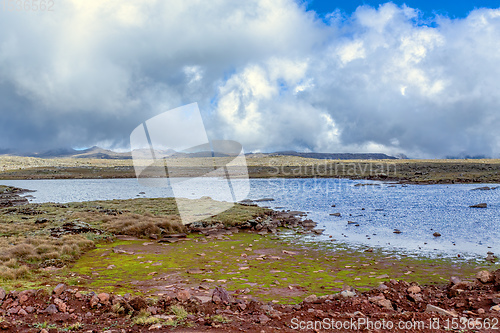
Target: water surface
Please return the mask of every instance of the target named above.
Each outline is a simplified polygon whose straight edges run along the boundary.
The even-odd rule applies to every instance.
[[[499,186],[490,184],[416,185],[404,186],[397,184],[322,178],[323,179],[250,179],[251,191],[247,198],[254,199],[270,197],[275,201],[260,202],[259,205],[273,208],[305,211],[312,220],[319,222],[318,228],[325,229],[325,234],[314,239],[329,241],[333,239],[354,245],[365,246],[376,246],[432,255],[463,256],[485,256],[488,251],[500,253],[500,189],[486,191],[471,190],[483,186]],[[136,179],[105,179],[79,180],[22,180],[0,181],[1,184],[36,190],[31,202],[67,202],[97,200],[126,199],[141,197],[169,197],[173,194],[168,188],[158,187],[146,187],[139,185]],[[488,204],[487,209],[475,209],[468,206],[484,202]],[[186,189],[183,196],[194,197],[196,189]],[[360,183],[375,184],[368,186],[354,186]],[[439,232],[442,237],[434,237],[433,232]],[[393,234],[394,229],[400,230],[402,234]],[[329,215],[338,212],[341,217]],[[348,224],[349,220],[357,224]]]

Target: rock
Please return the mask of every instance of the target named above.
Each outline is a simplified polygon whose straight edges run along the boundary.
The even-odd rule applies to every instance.
[[[468,206],[471,208],[487,208],[487,203],[479,203],[479,204]]]
[[[115,269],[116,267],[116,266],[112,264],[108,266],[107,267],[108,270]]]
[[[384,291],[389,289],[389,287],[383,283],[382,283],[376,288],[380,291]]]
[[[121,249],[115,247],[115,248],[112,249],[114,253],[121,254],[134,254],[134,252],[130,251],[128,251]]]
[[[147,313],[148,312],[152,315],[156,315],[158,314],[160,309],[159,308],[154,306],[151,306],[146,309]]]
[[[136,296],[129,301],[129,305],[136,311],[140,311],[145,309],[148,307],[147,303],[144,298],[140,297],[141,296]]]
[[[179,239],[188,237],[186,233],[179,233],[177,234],[169,234],[164,236],[164,238],[174,238]]]
[[[58,310],[56,306],[57,305],[51,304],[42,312],[44,312],[50,314],[54,314],[58,312]]]
[[[418,286],[412,286],[407,289],[407,291],[408,293],[413,294],[417,294],[421,292],[421,288]]]
[[[458,284],[462,281],[457,277],[452,276],[450,279],[450,282],[454,285]]]
[[[394,309],[390,300],[386,299],[382,300],[378,301],[380,302],[375,303],[383,308],[390,310],[394,310]]]
[[[190,299],[191,295],[189,289],[184,289],[180,291],[179,291],[176,296],[177,300],[181,302],[184,302]]]
[[[66,289],[66,285],[62,283],[60,284],[58,284],[53,290],[53,294],[57,297],[59,297]]]
[[[490,311],[499,312],[500,312],[500,305],[495,305],[491,307],[490,310]]]
[[[314,295],[307,296],[304,300],[305,303],[316,303],[314,302],[318,301],[318,297],[317,296],[313,294]]]
[[[422,302],[423,300],[423,298],[421,294],[419,293],[415,294],[411,293],[413,294],[409,294],[408,297],[411,301],[416,302]]]
[[[344,291],[340,292],[340,295],[345,298],[350,298],[356,296],[356,293],[353,291],[347,290],[343,290]]]
[[[90,308],[92,308],[96,307],[99,303],[99,298],[95,295],[90,299],[89,304]]]
[[[152,324],[154,325],[150,326],[148,330],[157,330],[162,328],[162,324],[158,323],[156,324]]]
[[[30,306],[27,306],[25,309],[26,312],[30,314],[34,312],[35,311],[34,307]]]
[[[372,253],[373,252],[373,248],[369,248],[364,251],[365,252]]]
[[[479,308],[477,311],[478,314],[480,315],[485,314],[485,310],[483,308]]]
[[[265,315],[264,314],[260,314],[257,319],[259,323],[264,324],[268,323],[271,319]]]
[[[39,332],[42,333],[50,333],[45,329],[43,329]]]
[[[100,303],[104,304],[108,304],[110,299],[110,295],[107,293],[101,293],[96,296],[99,298]]]
[[[262,202],[273,201],[276,199],[272,198],[263,198],[259,199],[253,200],[253,202]]]
[[[332,216],[341,217],[341,213],[334,213],[330,214],[330,216]]]
[[[459,316],[455,313],[430,304],[427,304],[425,312],[433,312],[448,316],[457,317]]]
[[[61,299],[57,298],[55,298],[54,301],[54,303],[57,307],[60,312],[67,312],[67,305]]]
[[[376,279],[384,279],[389,278],[389,275],[385,274],[382,275],[378,276],[377,275]]]
[[[302,221],[301,225],[306,228],[314,228],[317,224],[317,223],[309,219]]]
[[[23,304],[28,301],[30,295],[34,294],[33,293],[33,292],[28,290],[20,293],[18,297],[19,304]]]
[[[5,191],[1,193],[0,194],[0,208],[24,205],[29,203],[28,199],[17,194],[13,193],[14,191],[9,192],[11,193],[6,193]],[[13,189],[15,188],[10,188]]]
[[[188,269],[187,272],[189,274],[202,274],[203,272],[203,270],[196,268],[192,269]]]
[[[232,298],[224,288],[220,287],[216,287],[212,295],[212,301],[213,299],[214,303],[217,303],[215,298],[217,297],[221,300],[219,301],[222,302],[226,304],[228,304],[232,302]]]
[[[52,237],[56,237],[58,238],[64,235],[72,234],[91,233],[100,234],[104,233],[103,231],[92,227],[87,223],[76,220],[76,221],[66,223],[59,227],[49,229]]]
[[[6,293],[4,289],[2,288],[0,288],[0,301],[4,300],[6,296]]]
[[[11,315],[16,314],[18,313],[21,308],[18,305],[17,307],[13,307],[9,309],[8,309],[7,313]]]
[[[476,277],[480,282],[485,283],[489,283],[494,281],[494,275],[488,271],[486,270],[485,270],[478,272],[476,275]]]
[[[492,254],[494,253],[488,252],[486,259],[486,260],[491,262],[494,263],[496,261],[497,257]]]
[[[497,188],[498,187],[490,187],[486,186],[484,187],[480,187],[472,189],[470,190],[472,191],[481,190],[485,191],[483,190],[493,190]]]
[[[314,229],[312,230],[315,234],[320,235],[326,230],[324,229]]]
[[[401,234],[403,232],[398,229],[394,229],[393,233],[397,234]]]
[[[212,301],[212,297],[206,296],[194,296],[194,298],[201,302],[203,304],[204,304],[208,303]]]
[[[45,218],[38,218],[35,222],[35,224],[43,224],[48,222],[49,220]]]
[[[433,235],[435,237],[441,237],[441,234],[437,232],[434,232]]]

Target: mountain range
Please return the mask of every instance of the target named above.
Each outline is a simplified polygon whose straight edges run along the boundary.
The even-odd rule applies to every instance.
[[[79,150],[71,148],[54,149],[40,152],[17,152],[10,150],[0,149],[0,155],[20,156],[44,158],[83,158],[106,159],[132,159],[132,152],[117,152],[95,146],[87,149]],[[307,152],[283,151],[270,153],[249,153],[245,155],[249,158],[260,157],[287,156],[294,156],[306,158],[323,159],[338,159],[342,160],[363,159],[388,159],[407,158],[404,156],[395,157],[380,153],[327,153]],[[158,155],[169,158],[184,157],[209,157],[213,155],[210,151],[205,151],[190,153],[177,152],[172,150],[166,150],[162,151],[154,151]],[[145,157],[149,156],[149,150],[140,151],[136,150],[133,155],[138,156]],[[220,157],[231,156],[226,154],[216,153],[215,156]]]

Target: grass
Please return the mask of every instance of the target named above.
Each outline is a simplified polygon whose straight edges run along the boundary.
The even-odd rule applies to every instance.
[[[174,305],[170,307],[170,312],[174,315],[176,316],[177,320],[182,321],[183,321],[187,318],[188,314],[188,312],[182,306],[178,305]]]
[[[38,329],[57,329],[57,325],[53,324],[49,324],[49,323],[45,321],[46,322],[40,323],[35,323],[31,326]]]
[[[142,310],[133,320],[133,324],[143,326],[151,325],[156,324],[161,322],[161,320],[160,319],[153,316],[151,316],[151,313],[144,310]]]
[[[185,232],[186,228],[180,221],[175,200],[171,198],[153,199],[140,198],[128,200],[94,201],[89,202],[61,204],[46,203],[4,208],[0,208],[0,283],[15,286],[15,280],[27,285],[34,285],[30,282],[35,281],[42,276],[49,278],[51,274],[41,271],[45,267],[62,267],[70,265],[99,244],[105,244],[113,239],[115,234],[128,235],[140,238],[148,238],[152,235],[159,237],[166,234]],[[222,222],[228,224],[238,223],[263,213],[266,209],[236,205],[230,212],[226,212],[219,217],[210,218],[206,223]],[[72,235],[65,235],[53,238],[51,230],[73,221],[81,221],[89,224],[95,231]],[[78,284],[78,278],[68,277],[70,284]],[[0,187],[0,191],[9,191],[13,188]],[[68,270],[62,270],[62,276]]]
[[[216,323],[220,323],[224,324],[229,323],[232,321],[226,317],[222,315],[214,315],[210,317],[211,321]]]
[[[62,331],[67,331],[65,332],[72,331],[77,331],[83,329],[84,326],[85,325],[79,322],[75,322],[77,323],[70,324],[62,328]]]

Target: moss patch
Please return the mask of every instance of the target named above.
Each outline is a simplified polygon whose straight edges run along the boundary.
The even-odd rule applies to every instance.
[[[221,240],[210,240],[206,241],[204,237],[190,236],[188,240],[166,245],[142,241],[123,241],[102,245],[86,254],[70,270],[85,277],[84,283],[86,287],[121,293],[141,292],[145,294],[153,294],[173,292],[179,288],[198,287],[201,283],[212,288],[219,284],[230,290],[248,294],[264,301],[298,302],[309,294],[324,295],[340,291],[344,285],[352,286],[361,291],[378,286],[381,282],[391,279],[415,281],[421,284],[445,283],[452,275],[469,279],[478,269],[477,265],[464,261],[453,262],[445,259],[436,259],[405,257],[389,252],[377,250],[371,253],[349,250],[342,246],[332,245],[314,248],[300,242],[300,236],[279,237],[261,236],[251,233],[239,233]],[[122,250],[129,253],[114,253],[113,248]],[[166,285],[175,287],[169,290],[163,289]]]

